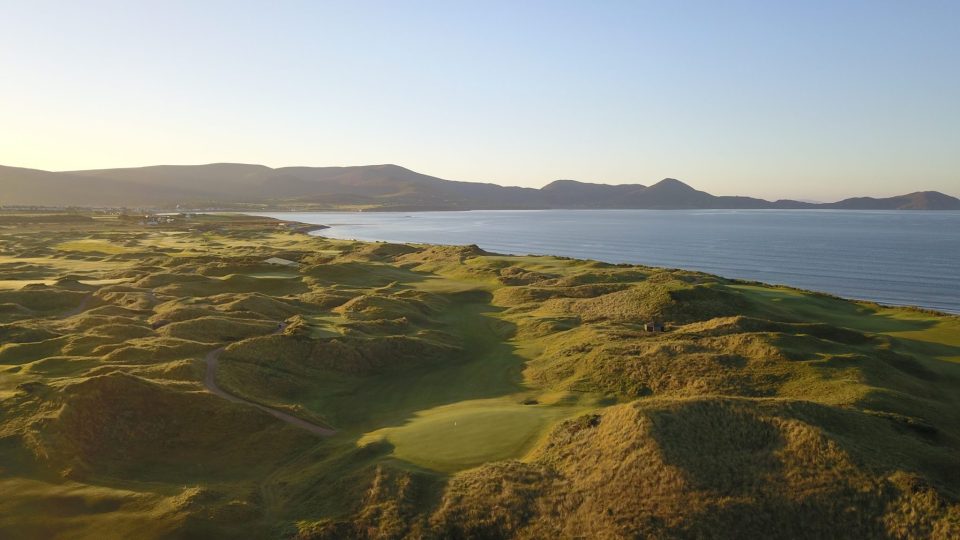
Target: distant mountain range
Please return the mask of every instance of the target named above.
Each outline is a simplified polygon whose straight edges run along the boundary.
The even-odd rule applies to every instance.
[[[0,205],[78,206],[83,207],[197,207],[279,209],[434,210],[507,209],[822,209],[891,210],[960,210],[960,199],[934,191],[917,192],[889,198],[860,197],[822,204],[790,200],[771,201],[743,196],[714,196],[674,179],[665,179],[650,186],[637,184],[613,185],[557,180],[539,189],[501,186],[494,184],[446,180],[422,174],[394,165],[380,165],[345,167],[297,167],[271,168],[260,165],[234,164],[211,164],[192,166],[167,166],[58,172],[0,166]]]

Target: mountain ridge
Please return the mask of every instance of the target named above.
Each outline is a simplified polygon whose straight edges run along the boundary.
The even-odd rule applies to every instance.
[[[802,209],[905,210],[960,210],[960,199],[935,191],[919,191],[887,198],[856,197],[825,203],[814,203],[792,200],[771,201],[747,196],[716,196],[673,178],[667,178],[651,185],[590,183],[567,179],[553,181],[540,188],[503,186],[491,183],[448,180],[416,172],[395,164],[329,167],[308,167],[298,166],[274,168],[256,164],[212,163],[200,165],[162,165],[143,167],[83,170],[57,172],[0,165],[0,204],[15,205],[99,207],[129,206],[163,208],[177,205],[186,206],[246,207],[377,210],[582,209]]]

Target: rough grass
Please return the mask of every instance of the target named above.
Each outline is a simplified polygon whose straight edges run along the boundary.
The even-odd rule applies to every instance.
[[[223,317],[206,316],[167,324],[157,331],[162,335],[173,338],[209,343],[231,342],[265,334],[277,329],[277,322],[240,320]]]
[[[490,465],[459,475],[451,482],[432,523],[451,537],[590,537],[601,531],[609,537],[795,537],[828,536],[875,537],[908,535],[947,538],[956,533],[956,507],[948,504],[931,489],[916,483],[915,471],[900,470],[881,455],[852,446],[843,431],[875,430],[886,439],[918,447],[886,424],[855,413],[827,410],[805,402],[764,402],[701,399],[688,401],[624,405],[561,424],[529,464]],[[822,422],[837,432],[819,426]]]
[[[46,314],[65,312],[81,304],[87,293],[80,291],[66,290],[50,286],[40,285],[31,285],[15,291],[0,291],[0,304],[7,304],[19,306],[29,311]]]
[[[231,477],[242,473],[242,469],[261,466],[268,455],[277,456],[276,450],[306,438],[302,432],[272,422],[270,417],[255,409],[238,407],[207,394],[184,393],[160,384],[120,373],[96,376],[64,388],[55,422],[46,422],[38,434],[44,453],[40,457],[68,468],[67,475],[76,478],[104,474],[150,481],[205,477],[210,478]],[[111,422],[101,421],[104,416],[110,416]],[[208,437],[213,430],[219,437]]]
[[[279,538],[591,538],[828,537],[955,538],[960,520],[960,323],[958,318],[910,309],[889,308],[791,289],[733,282],[704,274],[552,257],[503,257],[476,248],[333,241],[285,230],[266,219],[220,215],[185,218],[170,226],[142,227],[137,219],[29,220],[0,234],[0,281],[19,284],[0,288],[0,491],[0,537]],[[226,343],[215,379],[229,393],[337,429],[337,436],[321,440],[252,407],[213,396],[203,386],[206,353]],[[263,265],[272,256],[300,262],[296,270]],[[649,321],[666,322],[667,332],[645,332]]]
[[[84,239],[65,242],[60,243],[54,246],[55,248],[63,251],[67,251],[87,253],[92,252],[92,253],[113,254],[125,253],[134,251],[124,246],[116,244],[105,240],[93,239]]]

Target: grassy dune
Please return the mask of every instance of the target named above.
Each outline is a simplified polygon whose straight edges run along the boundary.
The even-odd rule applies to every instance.
[[[960,532],[960,318],[915,309],[886,307],[793,289],[734,281],[699,273],[551,257],[514,257],[486,253],[474,246],[448,247],[339,241],[313,237],[265,218],[203,216],[147,227],[135,219],[36,218],[20,222],[12,214],[0,222],[0,494],[0,538],[528,538],[745,537],[956,538]],[[239,399],[337,431],[322,438]],[[234,400],[209,392],[204,380],[209,353],[220,348],[214,382]],[[667,332],[646,332],[645,322],[664,322]],[[268,264],[270,257],[296,264]]]

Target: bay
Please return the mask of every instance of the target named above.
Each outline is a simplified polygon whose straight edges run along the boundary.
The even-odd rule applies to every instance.
[[[475,244],[488,251],[512,254],[544,254],[703,271],[727,277],[787,285],[886,304],[913,305],[960,314],[960,212],[785,210],[547,210],[539,211],[391,212],[287,212],[258,214],[277,218],[330,226],[316,234],[333,238],[379,241],[445,244]]]

